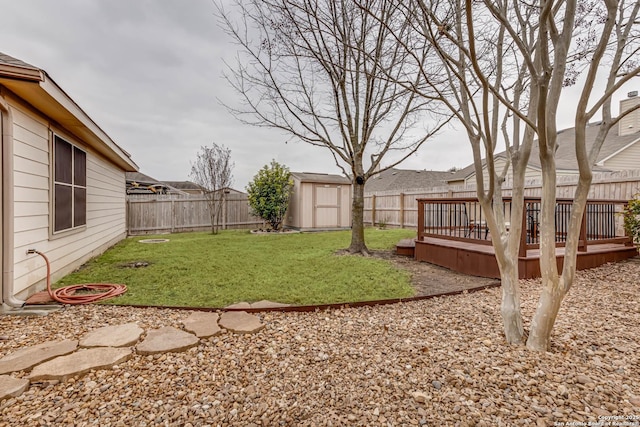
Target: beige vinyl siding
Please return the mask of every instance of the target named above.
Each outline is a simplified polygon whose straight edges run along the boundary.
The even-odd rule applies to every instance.
[[[618,124],[619,128],[618,129],[620,136],[633,134],[634,133],[640,131],[640,110],[635,110],[621,119]],[[632,98],[623,99],[620,104],[620,112],[627,110],[640,103],[640,97],[636,96]]]
[[[50,261],[53,282],[77,268],[89,259],[101,253],[126,235],[125,174],[80,141],[52,124],[48,120],[21,104],[12,104],[14,121],[14,177],[15,183],[14,206],[14,261],[15,293],[27,291],[31,293],[37,289],[29,289],[36,283],[39,290],[44,287],[46,275],[44,260],[36,255],[27,255],[26,250],[33,248],[46,254]],[[49,136],[49,127],[55,132],[87,153],[87,224],[79,229],[54,235],[50,234],[51,198],[51,147]]]
[[[632,145],[621,151],[610,158],[603,163],[603,167],[613,170],[621,170],[640,169],[640,139]]]

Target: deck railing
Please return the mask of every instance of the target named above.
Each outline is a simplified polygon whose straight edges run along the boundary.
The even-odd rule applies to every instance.
[[[491,245],[491,239],[486,220],[486,215],[477,198],[434,198],[432,199],[418,199],[418,240],[422,240],[426,237],[442,238]],[[579,250],[586,251],[589,243],[623,243],[629,239],[625,235],[621,213],[628,202],[624,200],[588,200],[580,231]],[[539,248],[540,238],[541,198],[525,197],[524,202],[520,254],[524,256],[527,250]],[[556,247],[565,245],[573,203],[571,199],[557,199],[555,211],[556,239]],[[511,197],[504,197],[502,207],[505,220],[509,221],[511,214]],[[505,225],[510,228],[509,222]]]

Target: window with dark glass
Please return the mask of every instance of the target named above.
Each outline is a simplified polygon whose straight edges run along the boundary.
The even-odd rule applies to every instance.
[[[54,139],[54,232],[62,231],[75,228],[86,224],[86,153],[63,139],[56,135]]]

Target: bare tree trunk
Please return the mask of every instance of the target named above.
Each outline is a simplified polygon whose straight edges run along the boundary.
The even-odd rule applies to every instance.
[[[530,350],[539,351],[548,351],[551,334],[563,299],[566,293],[561,284],[559,279],[553,280],[549,279],[545,281],[535,314],[532,320],[528,339],[526,345]]]
[[[505,336],[506,339],[509,344],[523,344],[523,339],[524,331],[521,312],[521,308],[519,282],[517,264],[517,258],[514,260],[510,260],[501,266],[501,280],[502,296],[501,311]]]
[[[536,311],[531,323],[530,332],[527,342],[527,348],[537,351],[547,351],[550,340],[550,335],[566,290],[562,288],[557,266],[555,237],[556,231],[555,218],[556,196],[556,182],[555,159],[553,155],[541,153],[541,158],[543,182],[540,221],[540,266],[543,289]],[[555,141],[551,141],[550,146],[555,146]]]
[[[352,224],[351,243],[348,249],[349,253],[357,253],[368,254],[369,252],[367,246],[366,248],[364,233],[364,180],[360,181],[357,176],[354,181],[353,190],[352,213]]]
[[[572,207],[570,224],[567,233],[567,237],[562,275],[553,276],[546,280],[537,308],[531,323],[530,334],[526,344],[529,349],[537,351],[548,351],[551,333],[563,300],[571,287],[575,278],[577,251],[582,220],[585,210],[586,202],[591,182],[591,173],[585,178],[581,178],[576,190]],[[554,263],[555,261],[555,247],[554,249]]]

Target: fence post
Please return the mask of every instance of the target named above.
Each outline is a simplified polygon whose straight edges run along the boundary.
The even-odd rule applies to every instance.
[[[229,190],[223,190],[222,209],[223,216],[222,217],[222,229],[225,230],[227,229],[227,191]]]
[[[404,228],[404,219],[405,205],[404,207],[405,199],[405,193],[400,192],[400,228]]]
[[[372,226],[375,226],[376,222],[375,220],[376,212],[376,194],[372,195],[372,221]]]
[[[172,197],[171,202],[171,233],[174,233],[175,231],[177,219],[176,216],[175,205],[175,201]]]

